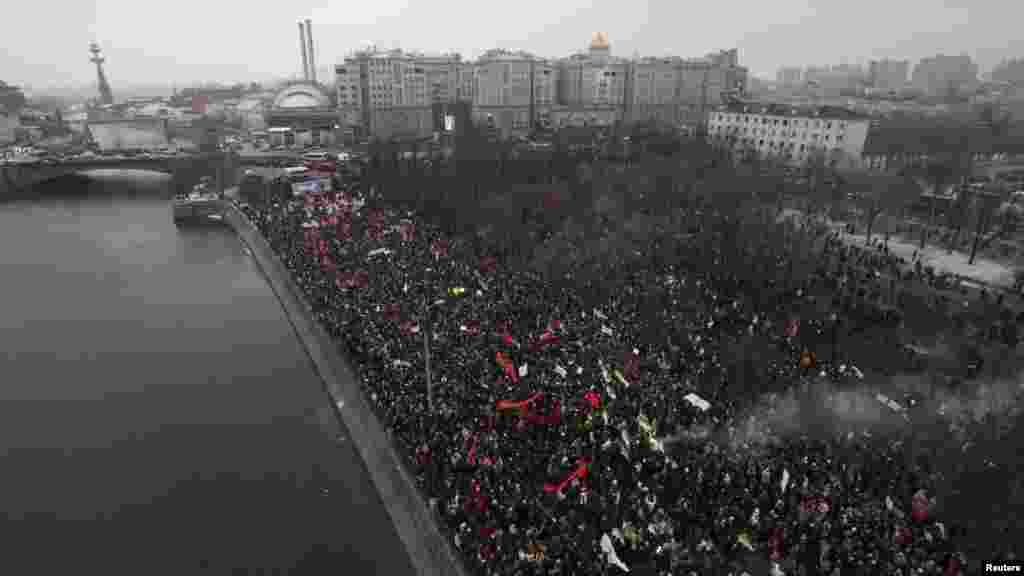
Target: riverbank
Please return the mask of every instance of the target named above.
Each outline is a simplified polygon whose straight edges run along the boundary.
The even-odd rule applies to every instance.
[[[337,415],[345,425],[412,561],[421,575],[462,576],[465,572],[446,538],[442,535],[430,510],[405,467],[388,434],[363,396],[358,379],[342,358],[335,343],[313,319],[310,308],[285,267],[259,232],[232,203],[226,203],[224,221],[234,229],[244,244],[251,250],[253,257],[274,291],[321,378]]]

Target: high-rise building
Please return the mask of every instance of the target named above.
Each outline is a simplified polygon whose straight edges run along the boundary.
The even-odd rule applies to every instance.
[[[719,145],[777,159],[797,166],[819,157],[838,167],[856,167],[863,164],[863,151],[870,123],[868,117],[843,109],[828,107],[798,108],[774,105],[747,104],[736,102],[719,108],[709,113],[708,132],[711,141]]]
[[[801,68],[797,67],[782,67],[777,70],[776,76],[776,80],[779,85],[786,86],[795,86],[801,84],[803,80],[803,72]]]
[[[938,97],[953,95],[976,85],[978,81],[978,67],[968,55],[951,56],[939,55],[922,59],[913,70],[912,82],[915,87],[929,96]]]
[[[908,60],[896,60],[885,59],[881,60],[871,60],[868,73],[868,82],[873,89],[885,91],[894,91],[904,88],[908,80],[910,66]]]
[[[342,126],[355,134],[385,138],[398,137],[423,137],[430,134],[435,128],[431,119],[431,105],[436,102],[455,101],[458,97],[458,77],[461,61],[458,55],[427,56],[394,50],[385,52],[370,49],[355,53],[335,68],[337,94]]]
[[[607,37],[602,33],[597,33],[593,37],[587,52],[576,54],[558,61],[559,77],[559,102],[564,105],[575,106],[623,106],[626,101],[626,87],[628,80],[629,64],[627,60],[612,56]]]
[[[514,134],[523,134],[531,130],[536,121],[548,118],[556,96],[557,70],[547,61],[529,53],[495,49],[487,52],[475,62],[473,74],[473,114],[476,122],[489,126],[504,137]]]
[[[1004,82],[1014,86],[1024,86],[1024,59],[1018,59],[1004,61],[997,65],[991,72],[991,80],[997,82]]]
[[[426,84],[428,92],[428,97],[431,103],[451,103],[460,100],[460,74],[463,64],[460,53],[432,55],[414,54],[410,56],[422,67],[426,75]]]

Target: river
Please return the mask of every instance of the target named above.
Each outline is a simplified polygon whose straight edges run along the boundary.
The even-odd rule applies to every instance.
[[[63,183],[36,202],[0,204],[0,348],[0,507],[6,514],[0,574],[100,573],[105,574],[413,574],[411,564],[356,451],[331,413],[327,396],[267,283],[232,231],[218,226],[177,230],[165,199],[155,192],[166,184],[122,174],[121,182],[108,178],[94,184]]]

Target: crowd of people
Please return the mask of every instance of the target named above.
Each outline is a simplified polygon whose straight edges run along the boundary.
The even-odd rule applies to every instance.
[[[764,297],[765,286],[752,286],[727,267],[698,266],[689,258],[628,277],[606,302],[594,305],[530,272],[504,267],[501,254],[474,238],[448,237],[413,214],[366,206],[357,189],[300,198],[277,191],[267,203],[244,208],[305,291],[319,321],[337,338],[359,374],[368,398],[401,446],[423,492],[472,574],[866,574],[967,574],[969,564],[959,547],[963,528],[940,517],[934,506],[936,475],[927,462],[907,460],[898,444],[859,434],[797,434],[756,445],[737,442],[746,406],[760,395],[820,381],[856,382],[865,376],[849,359],[820,352],[815,343],[829,340],[830,324],[855,312],[841,300],[820,297],[843,278],[823,263],[816,274]],[[896,266],[886,251],[842,248],[830,231],[815,231],[840,260],[873,270]]]

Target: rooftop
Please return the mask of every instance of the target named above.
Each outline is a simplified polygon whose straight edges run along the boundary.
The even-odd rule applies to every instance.
[[[834,106],[796,106],[773,103],[739,101],[718,107],[716,111],[743,114],[754,114],[801,117],[812,117],[832,119],[859,120],[867,120],[868,116],[845,108]]]

